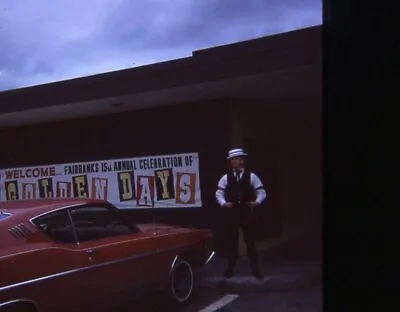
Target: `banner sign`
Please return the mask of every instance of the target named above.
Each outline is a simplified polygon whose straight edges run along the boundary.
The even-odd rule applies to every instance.
[[[18,168],[0,170],[0,201],[19,200],[42,198],[90,198],[107,200],[119,208],[142,208],[151,207],[158,208],[181,207],[202,207],[199,177],[199,160],[198,153],[181,154],[131,158],[89,162]]]

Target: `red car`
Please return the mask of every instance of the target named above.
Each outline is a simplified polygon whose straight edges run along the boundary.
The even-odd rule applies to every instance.
[[[48,199],[38,200],[7,202],[0,203],[0,308],[1,312],[16,311],[44,312],[49,311],[108,311],[115,305],[124,304],[140,296],[164,290],[172,302],[179,304],[185,303],[190,299],[193,292],[196,269],[200,268],[209,262],[214,255],[212,248],[212,233],[208,230],[190,229],[154,224],[140,224],[134,225],[126,222],[118,209],[106,201],[78,199],[61,200]]]

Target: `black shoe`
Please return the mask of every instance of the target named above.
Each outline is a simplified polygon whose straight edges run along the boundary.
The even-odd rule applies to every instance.
[[[234,273],[235,272],[231,269],[227,269],[223,276],[226,278],[230,278],[233,277]]]

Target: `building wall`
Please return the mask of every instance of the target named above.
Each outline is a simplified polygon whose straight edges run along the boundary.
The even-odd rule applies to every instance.
[[[127,213],[128,217],[137,222],[149,222],[154,221],[186,226],[201,227],[209,227],[214,230],[216,249],[224,253],[223,214],[216,204],[214,196],[218,179],[224,173],[227,163],[225,159],[227,150],[234,147],[243,146],[249,150],[249,166],[259,174],[266,185],[269,197],[259,221],[258,239],[263,243],[298,236],[311,231],[320,231],[322,220],[322,158],[322,127],[318,107],[322,106],[320,99],[316,97],[302,100],[312,105],[304,105],[304,110],[290,111],[290,105],[272,105],[271,100],[258,101],[221,99],[217,101],[189,104],[106,116],[87,119],[75,120],[10,129],[0,130],[0,141],[2,145],[0,156],[0,167],[5,168],[23,166],[129,157],[186,152],[200,152],[200,180],[204,207],[200,209],[160,209],[155,212],[147,210],[138,210]],[[278,103],[291,102],[295,99],[280,99]],[[245,251],[241,242],[241,251]]]
[[[284,131],[284,144],[281,144],[280,162],[279,163],[281,180],[280,189],[280,196],[283,209],[283,231],[285,238],[290,238],[303,235],[310,233],[321,233],[322,227],[322,128],[318,123],[310,124],[292,121],[291,130]]]
[[[215,101],[190,104],[97,117],[1,130],[0,135],[0,141],[2,145],[0,156],[0,167],[5,168],[25,166],[107,159],[187,152],[200,152],[200,179],[204,209],[157,209],[155,215],[155,221],[187,226],[202,227],[214,227],[215,200],[214,196],[216,182],[222,171],[229,133],[227,112],[229,104],[227,100],[222,99]],[[153,211],[145,210],[137,210],[127,214],[133,220],[137,222],[152,222],[154,217]]]
[[[261,217],[264,227],[263,233],[259,233],[265,246],[270,242],[285,240],[312,232],[321,233],[322,225],[322,144],[321,99],[317,95],[302,99],[285,98],[275,99],[276,103],[270,102],[274,100],[237,100],[231,120],[234,131],[231,136],[232,146],[249,146],[249,163],[265,182],[269,196],[264,210],[268,210]],[[297,103],[304,103],[303,109],[290,110]],[[243,241],[241,251],[244,252]],[[251,149],[252,141],[255,148]],[[268,232],[265,228],[272,228]]]

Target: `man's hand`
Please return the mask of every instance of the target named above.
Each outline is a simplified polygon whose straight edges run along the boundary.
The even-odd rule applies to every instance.
[[[225,208],[233,208],[234,205],[236,205],[232,202],[227,202],[222,206]]]
[[[258,206],[261,205],[254,201],[250,202],[248,202],[247,205],[248,207],[253,208]]]

